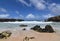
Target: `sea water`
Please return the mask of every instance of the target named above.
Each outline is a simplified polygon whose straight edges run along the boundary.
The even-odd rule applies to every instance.
[[[60,33],[60,22],[46,22],[34,21],[24,21],[20,22],[0,22],[0,31],[7,30],[14,30],[12,31],[22,30],[23,28],[27,28],[25,29],[30,30],[30,28],[35,27],[33,26],[38,25],[42,28],[45,28],[46,25],[51,25],[56,32]],[[26,25],[28,26],[26,27],[22,27],[19,25],[23,25],[21,24]]]

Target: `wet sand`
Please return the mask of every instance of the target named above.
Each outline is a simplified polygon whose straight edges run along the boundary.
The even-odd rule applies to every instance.
[[[29,30],[24,31],[22,30],[20,31],[12,32],[12,35],[6,39],[0,39],[0,41],[23,41],[23,40],[26,36],[29,37],[34,37],[34,39],[29,39],[29,41],[60,41],[60,34],[54,33],[41,33],[31,30],[27,31]]]

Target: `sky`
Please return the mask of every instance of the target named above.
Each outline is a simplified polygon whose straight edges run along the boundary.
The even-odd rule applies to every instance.
[[[17,19],[30,20],[42,20],[52,17],[60,15],[60,0],[0,0],[0,18],[13,18]]]

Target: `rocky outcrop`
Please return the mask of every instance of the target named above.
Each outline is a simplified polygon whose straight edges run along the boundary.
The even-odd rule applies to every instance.
[[[41,27],[37,25],[32,28],[31,29],[35,31],[42,32],[44,32],[53,33],[54,31],[51,25],[46,25],[45,28],[41,29],[43,28],[39,28]]]
[[[21,27],[27,27],[29,25],[20,24],[22,25],[18,25]]]
[[[32,28],[30,29],[40,32],[42,31],[42,27],[41,29],[40,26],[37,25]]]
[[[53,33],[54,31],[51,25],[46,25],[45,28],[46,32]]]
[[[23,21],[25,20],[19,19],[9,19],[5,18],[3,19],[4,18],[0,19],[0,22],[12,22],[19,21]]]
[[[54,17],[49,18],[45,21],[51,21],[56,22],[60,22],[60,16],[56,16]]]
[[[0,33],[0,39],[4,39],[3,38],[7,39],[7,37],[10,37],[12,33],[9,31],[2,31],[4,32]]]

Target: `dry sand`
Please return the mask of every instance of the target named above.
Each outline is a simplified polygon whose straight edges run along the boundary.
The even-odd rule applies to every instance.
[[[26,36],[29,37],[36,37],[33,39],[28,40],[31,41],[60,41],[60,34],[52,33],[40,33],[35,31],[29,30],[31,31],[26,30],[28,31],[21,31],[13,32],[13,33],[9,38],[5,39],[0,39],[0,41],[23,41],[23,40]]]

